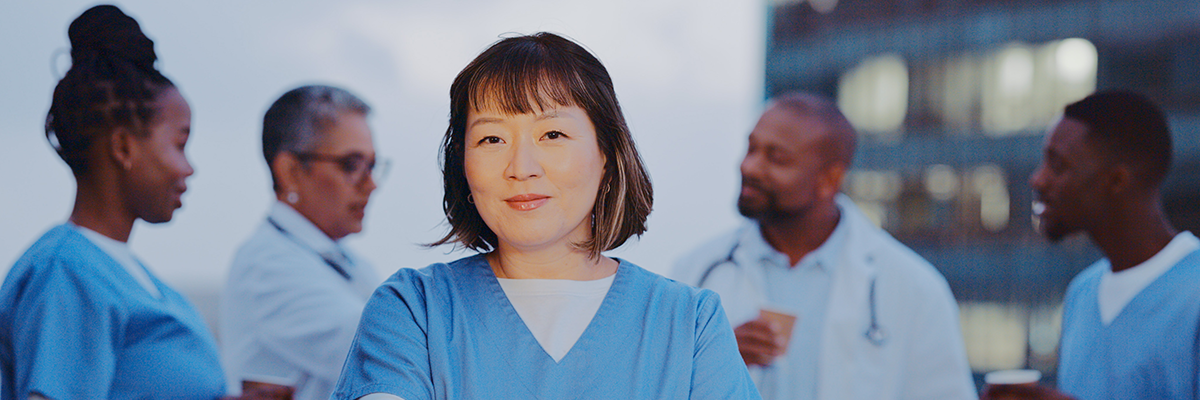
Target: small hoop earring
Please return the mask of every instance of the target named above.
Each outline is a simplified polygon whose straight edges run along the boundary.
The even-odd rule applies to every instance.
[[[472,192],[471,194],[470,192],[467,197],[467,201],[469,204],[473,204],[475,203]]]
[[[287,202],[294,205],[295,204],[299,201],[299,197],[298,193],[294,192],[288,192],[285,198]]]

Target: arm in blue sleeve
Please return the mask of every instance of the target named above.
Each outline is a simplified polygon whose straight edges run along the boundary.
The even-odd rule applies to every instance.
[[[413,271],[402,271],[377,289],[365,306],[356,336],[350,350],[332,398],[350,400],[374,393],[388,393],[410,400],[431,399],[433,393],[427,336],[428,331],[425,287]]]
[[[759,394],[738,351],[736,339],[716,294],[707,290],[702,290],[698,304],[696,326],[696,338],[691,395],[691,399],[762,399]]]
[[[93,281],[90,275],[72,270],[79,266],[56,265],[33,272],[27,279],[21,295],[14,305],[15,325],[12,330],[15,356],[16,395],[21,399],[30,394],[37,394],[53,399],[108,398],[115,372],[116,356],[115,344],[122,335],[120,299],[104,282]]]

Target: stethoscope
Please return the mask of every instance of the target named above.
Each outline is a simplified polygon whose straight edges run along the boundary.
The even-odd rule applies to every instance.
[[[305,248],[319,256],[322,260],[336,271],[340,275],[347,280],[351,280],[351,277],[347,271],[336,261],[329,255],[318,251],[300,240],[284,228],[272,218],[268,216],[267,220],[273,227],[290,240],[304,248]]]
[[[869,285],[868,304],[869,308],[870,322],[868,327],[864,333],[865,338],[871,343],[877,346],[883,346],[886,342],[888,338],[886,333],[878,323],[876,293],[876,276],[871,276]],[[698,287],[703,287],[713,271],[722,265],[728,264],[740,269],[742,267],[734,260],[734,254],[740,245],[740,239],[732,247],[725,258],[712,263],[704,272],[701,276],[696,285]]]

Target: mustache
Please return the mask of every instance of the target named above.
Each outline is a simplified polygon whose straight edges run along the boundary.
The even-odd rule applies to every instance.
[[[766,189],[761,182],[761,181],[753,178],[749,178],[743,177],[741,181],[741,187],[749,187],[761,191],[766,191]]]

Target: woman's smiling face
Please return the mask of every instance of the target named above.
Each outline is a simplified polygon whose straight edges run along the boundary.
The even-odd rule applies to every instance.
[[[589,239],[593,208],[604,172],[605,158],[599,148],[595,128],[586,111],[577,106],[556,105],[543,109],[533,107],[533,112],[513,115],[498,111],[496,107],[483,107],[468,112],[464,154],[464,170],[476,208],[486,225],[496,234],[500,246],[524,250],[534,250],[583,242]]]

